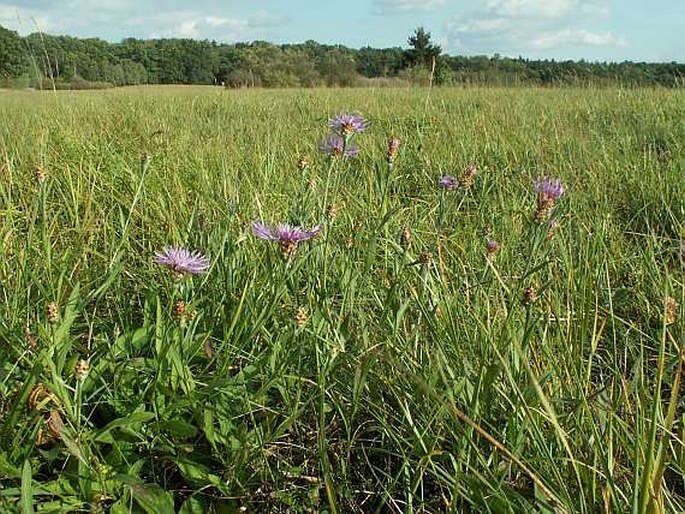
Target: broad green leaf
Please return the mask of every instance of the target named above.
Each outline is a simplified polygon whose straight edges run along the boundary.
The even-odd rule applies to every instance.
[[[103,428],[95,433],[94,440],[102,442],[112,442],[112,439],[109,433],[114,429],[119,428],[132,428],[148,421],[154,418],[156,414],[149,412],[136,412],[125,417],[119,418],[111,422]]]
[[[174,507],[173,496],[171,492],[164,491],[161,487],[156,484],[139,484],[135,485],[131,485],[131,491],[133,498],[140,507],[148,514],[170,514],[174,512]]]
[[[21,512],[24,514],[33,514],[33,500],[32,477],[32,471],[30,462],[27,458],[24,462],[22,473],[21,494]]]

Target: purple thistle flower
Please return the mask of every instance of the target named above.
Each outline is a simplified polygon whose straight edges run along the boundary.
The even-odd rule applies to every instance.
[[[442,188],[448,190],[453,190],[459,186],[459,181],[454,177],[447,175],[445,175],[439,178],[438,185]]]
[[[345,157],[357,157],[359,153],[359,147],[353,144],[348,144],[346,147],[344,139],[337,135],[329,135],[320,143],[320,151],[325,154],[335,157],[339,157],[343,156],[343,148]]]
[[[534,181],[534,191],[540,195],[556,201],[564,194],[564,187],[559,179],[553,179],[546,177],[539,178]]]
[[[367,128],[368,124],[361,115],[353,113],[341,113],[328,121],[328,126],[332,131],[341,136],[346,137],[356,133],[361,133]]]
[[[488,255],[493,255],[498,252],[501,248],[501,245],[497,240],[489,239],[486,242],[486,251]]]
[[[292,255],[300,242],[309,240],[317,236],[321,230],[320,226],[314,226],[311,230],[307,230],[301,227],[287,224],[281,224],[269,225],[259,222],[254,222],[252,226],[252,230],[255,236],[263,240],[274,241],[278,242],[283,253],[287,257]]]
[[[178,276],[199,274],[204,272],[210,267],[209,259],[198,252],[192,252],[182,247],[166,246],[162,252],[155,252],[155,261],[159,264],[169,267],[174,275]]]

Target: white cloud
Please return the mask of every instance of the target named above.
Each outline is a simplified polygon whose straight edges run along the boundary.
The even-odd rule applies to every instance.
[[[486,6],[490,13],[500,16],[515,17],[540,18],[558,18],[567,15],[579,5],[579,0],[486,0]]]
[[[177,25],[174,29],[174,33],[181,37],[190,38],[196,37],[199,35],[198,26],[198,20],[187,20]]]
[[[446,4],[446,0],[377,0],[377,3],[381,8],[383,12],[406,12],[424,10],[432,10],[443,6]]]
[[[153,37],[175,37],[205,39],[214,39],[224,41],[234,41],[246,37],[246,30],[248,26],[247,20],[236,19],[223,17],[214,16],[196,17],[187,13],[176,13],[175,20],[182,20],[174,25],[171,29],[164,29],[168,22],[166,15],[163,19],[152,20],[148,25],[156,24],[161,29],[152,34]]]
[[[628,42],[623,38],[618,37],[610,32],[591,32],[585,29],[565,29],[561,31],[540,34],[531,41],[533,47],[541,49],[549,49],[558,48],[567,45],[598,46],[614,46],[618,47],[627,46]]]
[[[472,18],[467,19],[456,17],[448,21],[445,26],[450,48],[457,52],[472,54],[487,54],[500,53],[506,55],[550,55],[544,52],[560,48],[564,53],[577,52],[580,47],[610,48],[628,46],[628,41],[619,35],[597,28],[597,21],[610,15],[609,0],[481,0],[480,8],[475,11]]]

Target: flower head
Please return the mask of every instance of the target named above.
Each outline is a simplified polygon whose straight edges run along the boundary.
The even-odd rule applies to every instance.
[[[533,184],[534,191],[537,193],[537,205],[534,217],[539,221],[547,219],[556,202],[564,193],[564,187],[559,179],[552,179],[545,176],[535,180]]]
[[[452,190],[458,187],[459,183],[457,179],[449,175],[445,175],[439,178],[438,185],[442,188],[448,190]]]
[[[359,148],[353,144],[349,144],[345,145],[344,139],[337,135],[329,135],[320,143],[320,151],[325,154],[335,157],[340,157],[344,155],[346,157],[356,157],[359,153]]]
[[[353,113],[340,113],[340,114],[329,120],[328,127],[335,133],[343,137],[347,137],[353,134],[362,132],[367,128],[368,124],[361,115]]]
[[[486,242],[486,251],[488,256],[491,256],[495,254],[501,249],[501,245],[497,240],[489,239]]]
[[[205,272],[209,267],[209,259],[198,252],[191,252],[185,248],[170,246],[166,246],[163,252],[155,252],[155,261],[159,264],[169,267],[174,275],[180,276],[187,275],[195,275]]]
[[[388,164],[392,164],[395,162],[398,152],[400,144],[399,139],[393,137],[389,139],[386,154],[386,160]]]
[[[471,187],[474,183],[475,177],[479,170],[476,164],[471,163],[465,167],[459,180],[462,186],[467,188]]]
[[[552,179],[548,177],[543,177],[535,180],[534,183],[534,190],[539,196],[543,196],[554,201],[558,200],[563,195],[565,190],[563,185],[559,179]]]
[[[302,171],[306,170],[309,165],[309,157],[305,155],[302,155],[298,158],[297,165],[298,170]]]
[[[300,242],[309,240],[317,236],[321,229],[319,226],[314,226],[311,230],[307,230],[301,227],[287,224],[281,224],[269,225],[259,222],[254,222],[252,226],[252,230],[255,236],[261,239],[265,240],[278,242],[284,256],[288,257],[292,255]]]

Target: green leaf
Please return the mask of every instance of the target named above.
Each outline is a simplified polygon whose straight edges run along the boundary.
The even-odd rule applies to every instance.
[[[119,428],[133,428],[138,425],[145,423],[155,417],[154,413],[142,411],[144,412],[135,412],[125,417],[119,418],[109,423],[103,428],[95,433],[94,438],[95,441],[106,442],[113,442],[110,432],[114,429]]]
[[[148,514],[165,514],[174,512],[174,508],[173,497],[171,492],[164,491],[161,487],[155,484],[139,484],[135,485],[130,485],[133,498],[140,507]]]
[[[24,514],[33,514],[33,501],[32,478],[32,473],[30,461],[27,458],[24,462],[22,473],[21,494],[21,512]]]
[[[116,347],[124,351],[130,349],[136,350],[138,352],[143,349],[143,347],[149,343],[150,338],[149,329],[145,327],[137,328],[133,333],[127,333],[120,336],[117,340],[115,344]]]
[[[161,430],[170,432],[175,435],[183,437],[194,437],[197,433],[198,429],[193,425],[184,421],[178,420],[168,420],[170,421],[165,421],[160,424]]]
[[[208,485],[212,485],[218,489],[223,491],[224,485],[220,477],[212,473],[203,465],[188,459],[181,458],[174,461],[179,470],[186,480],[197,487],[203,487]]]
[[[9,478],[21,478],[21,473],[18,468],[12,465],[7,459],[7,454],[3,451],[0,455],[0,475]]]
[[[205,507],[200,500],[194,497],[190,497],[183,503],[179,511],[179,514],[202,514],[206,512],[206,508]]]

